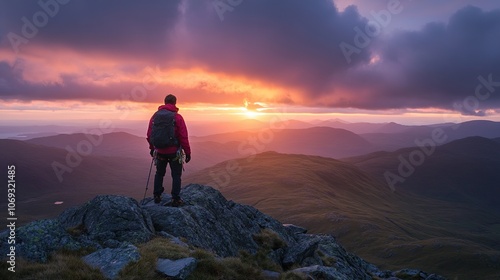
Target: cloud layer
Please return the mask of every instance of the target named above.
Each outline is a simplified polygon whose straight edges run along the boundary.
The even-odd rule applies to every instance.
[[[131,101],[157,102],[167,90],[181,95],[185,102],[236,104],[244,100],[326,107],[371,109],[438,108],[458,110],[465,114],[483,115],[488,109],[500,108],[500,9],[485,10],[472,6],[466,6],[455,12],[447,22],[430,22],[418,30],[385,32],[391,23],[375,25],[372,16],[363,17],[354,5],[339,11],[333,2],[325,0],[256,1],[149,1],[145,4],[135,1],[66,1],[46,0],[44,5],[23,1],[2,1],[0,5],[0,100],[90,100],[115,101],[135,92],[138,97]],[[354,46],[356,51],[347,58],[341,44]],[[392,15],[392,19],[412,12],[408,9]],[[362,46],[355,43],[363,37],[370,39]],[[138,86],[145,88],[148,94],[139,95]],[[151,75],[147,69],[157,69]]]

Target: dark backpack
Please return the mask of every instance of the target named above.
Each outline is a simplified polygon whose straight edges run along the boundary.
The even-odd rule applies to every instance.
[[[159,148],[164,148],[174,146],[178,146],[179,142],[175,135],[175,119],[176,113],[168,110],[159,110],[154,114],[153,119],[151,136],[151,140],[154,147]]]

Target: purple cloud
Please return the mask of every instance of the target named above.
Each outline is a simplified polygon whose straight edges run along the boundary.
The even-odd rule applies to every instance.
[[[27,45],[21,45],[20,61],[31,58],[23,56],[22,47],[46,49],[59,48],[72,50],[83,58],[106,57],[114,61],[121,72],[139,73],[146,66],[160,65],[161,70],[194,68],[226,77],[243,77],[285,90],[272,101],[290,104],[369,109],[426,108],[433,107],[457,110],[465,114],[483,115],[489,109],[500,108],[500,67],[500,9],[485,11],[470,5],[455,12],[447,22],[430,22],[422,28],[409,31],[396,31],[375,37],[348,61],[339,46],[343,42],[352,42],[356,35],[356,28],[363,30],[370,20],[361,16],[354,5],[340,12],[330,0],[243,1],[224,14],[223,20],[211,1],[174,1],[155,1],[144,3],[133,1],[70,1],[59,10]],[[60,83],[27,82],[25,75],[26,67],[13,65],[14,55],[0,59],[0,99],[45,100],[73,99],[86,100],[116,100],[136,85],[130,82],[100,86],[78,82],[76,77],[66,73],[60,73]],[[5,54],[12,50],[7,34],[11,32],[22,34],[23,16],[29,19],[42,8],[35,2],[3,1],[0,5],[0,53]],[[252,96],[252,92],[244,92],[241,97],[233,97],[231,93],[202,81],[197,86],[186,88],[160,85],[148,97],[139,101],[153,102],[165,91],[183,92],[189,102],[229,102],[240,103],[244,96]],[[295,92],[288,95],[287,90]]]

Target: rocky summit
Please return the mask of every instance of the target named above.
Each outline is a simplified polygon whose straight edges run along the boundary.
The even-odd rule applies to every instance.
[[[220,192],[208,186],[192,184],[182,189],[181,195],[186,204],[178,208],[169,206],[170,196],[164,195],[161,203],[155,204],[150,197],[140,202],[128,197],[113,195],[105,195],[99,196],[78,207],[67,209],[58,218],[36,221],[18,229],[16,239],[18,257],[37,262],[47,262],[51,253],[61,250],[76,250],[93,247],[94,252],[82,258],[88,266],[101,270],[104,278],[113,279],[119,278],[119,273],[130,263],[137,262],[141,257],[136,246],[147,242],[154,238],[164,238],[193,250],[198,248],[211,252],[220,258],[237,257],[243,252],[249,255],[254,255],[264,251],[268,259],[274,263],[277,271],[262,270],[262,279],[278,279],[286,273],[293,273],[306,279],[405,279],[440,280],[446,278],[414,269],[402,269],[398,271],[382,271],[376,266],[347,251],[330,235],[318,235],[308,234],[306,229],[293,225],[285,225],[252,207],[226,200]],[[156,270],[171,279],[187,279],[192,271],[196,271],[197,259],[170,260],[158,257]],[[8,232],[4,231],[0,235],[3,241],[0,247],[1,256],[6,256],[9,249],[7,242]]]

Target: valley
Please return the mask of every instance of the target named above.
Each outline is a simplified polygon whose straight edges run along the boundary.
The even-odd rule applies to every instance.
[[[352,124],[351,128],[360,134],[349,131],[349,124],[337,122],[321,123],[339,127],[316,126],[302,122],[289,122],[280,129],[271,129],[262,123],[252,122],[252,129],[191,137],[193,160],[185,166],[182,186],[192,183],[206,184],[217,188],[228,198],[240,203],[251,205],[285,223],[291,223],[307,228],[309,232],[333,234],[349,250],[385,269],[393,269],[410,266],[460,279],[493,279],[498,276],[500,255],[500,219],[499,202],[500,136],[493,129],[498,123],[462,123],[454,131],[451,124],[417,127],[388,124]],[[78,205],[100,194],[123,194],[141,200],[144,194],[151,160],[145,138],[119,131],[101,135],[92,135],[81,133],[59,134],[20,140],[0,139],[2,165],[16,164],[19,224],[55,216],[67,208]],[[448,137],[429,141],[436,129]],[[154,165],[146,194],[152,195]],[[165,187],[168,194],[170,181],[167,176]]]

